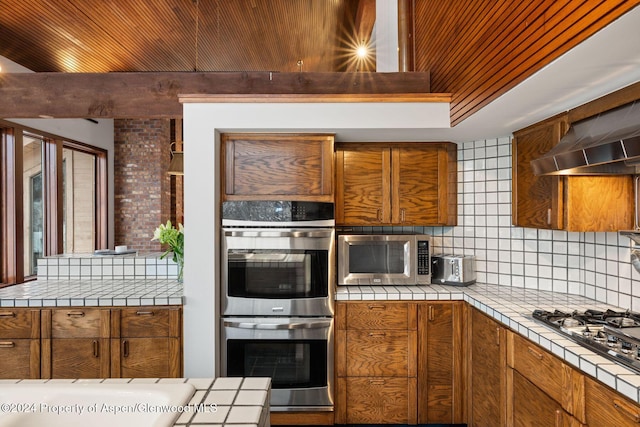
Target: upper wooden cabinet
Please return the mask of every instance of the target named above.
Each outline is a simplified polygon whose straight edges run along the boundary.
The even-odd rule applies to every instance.
[[[512,219],[515,226],[573,231],[614,231],[633,228],[633,179],[631,175],[617,176],[534,176],[530,162],[544,154],[556,145],[569,127],[568,114],[562,114],[513,133],[513,182]]]
[[[442,143],[349,143],[337,144],[336,155],[336,223],[340,225],[362,226],[369,225],[404,225],[415,226],[438,225],[457,225],[457,144],[444,142]]]
[[[325,134],[275,134],[229,133],[222,135],[222,200],[292,200],[334,202],[333,165],[334,136]]]

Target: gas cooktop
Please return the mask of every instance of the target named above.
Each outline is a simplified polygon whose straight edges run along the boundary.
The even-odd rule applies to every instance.
[[[589,309],[584,311],[565,312],[558,310],[551,311],[541,310],[535,310],[532,314],[533,319],[542,324],[553,328],[577,343],[609,359],[622,364],[640,373],[640,314],[628,311],[615,311],[611,310],[603,311]]]

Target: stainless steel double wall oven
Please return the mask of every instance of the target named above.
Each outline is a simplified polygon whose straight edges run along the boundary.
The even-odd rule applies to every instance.
[[[328,203],[279,201],[231,201],[223,203],[222,276],[221,308],[222,316],[221,364],[223,376],[272,377],[271,407],[275,411],[333,410],[333,322],[335,278],[335,258],[334,204]]]

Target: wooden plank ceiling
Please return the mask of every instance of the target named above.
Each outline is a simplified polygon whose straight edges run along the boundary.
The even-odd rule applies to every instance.
[[[49,0],[0,0],[0,54],[36,72],[76,72],[81,73],[197,71],[263,71],[296,72],[375,71],[366,66],[356,66],[351,62],[353,41],[366,40],[371,33],[375,15],[375,0]],[[638,5],[640,0],[401,0],[411,15],[400,20],[411,24],[408,32],[412,45],[414,71],[428,71],[431,75],[431,92],[452,93],[451,111],[452,125],[457,124],[614,20]],[[92,88],[81,88],[85,96]]]

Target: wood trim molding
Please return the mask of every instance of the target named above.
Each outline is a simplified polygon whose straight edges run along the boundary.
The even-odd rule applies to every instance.
[[[323,102],[346,102],[351,98],[376,102],[393,99],[397,102],[448,102],[450,95],[430,94],[430,72],[392,73],[360,72],[356,73],[246,72],[188,72],[58,73],[44,72],[40,73],[0,73],[0,117],[29,118],[130,118],[173,118],[182,117],[182,106],[178,99],[179,94],[184,94],[182,102],[204,102],[197,97],[207,94],[230,97],[231,102],[240,102],[237,95],[247,97],[244,102],[256,102],[258,98],[268,99],[270,103],[280,96],[281,102],[292,102],[298,97],[298,102],[312,102],[309,98],[326,96]],[[413,94],[415,99],[410,101],[411,97],[402,95]]]
[[[8,127],[1,130],[0,165],[7,165],[1,169],[0,180],[0,233],[2,248],[1,270],[0,268],[1,278],[0,283],[7,285],[23,282],[24,276],[24,265],[17,261],[22,258],[17,255],[24,253],[24,243],[22,238],[19,234],[23,229],[23,201],[22,197],[15,198],[14,194],[22,194],[23,183],[21,178],[22,150],[15,147],[22,147],[22,132],[17,132],[15,128]]]
[[[427,93],[423,94],[405,93],[400,94],[183,94],[178,95],[180,103],[237,103],[420,103],[424,102],[439,103],[449,103],[451,100],[451,94],[445,93]]]

